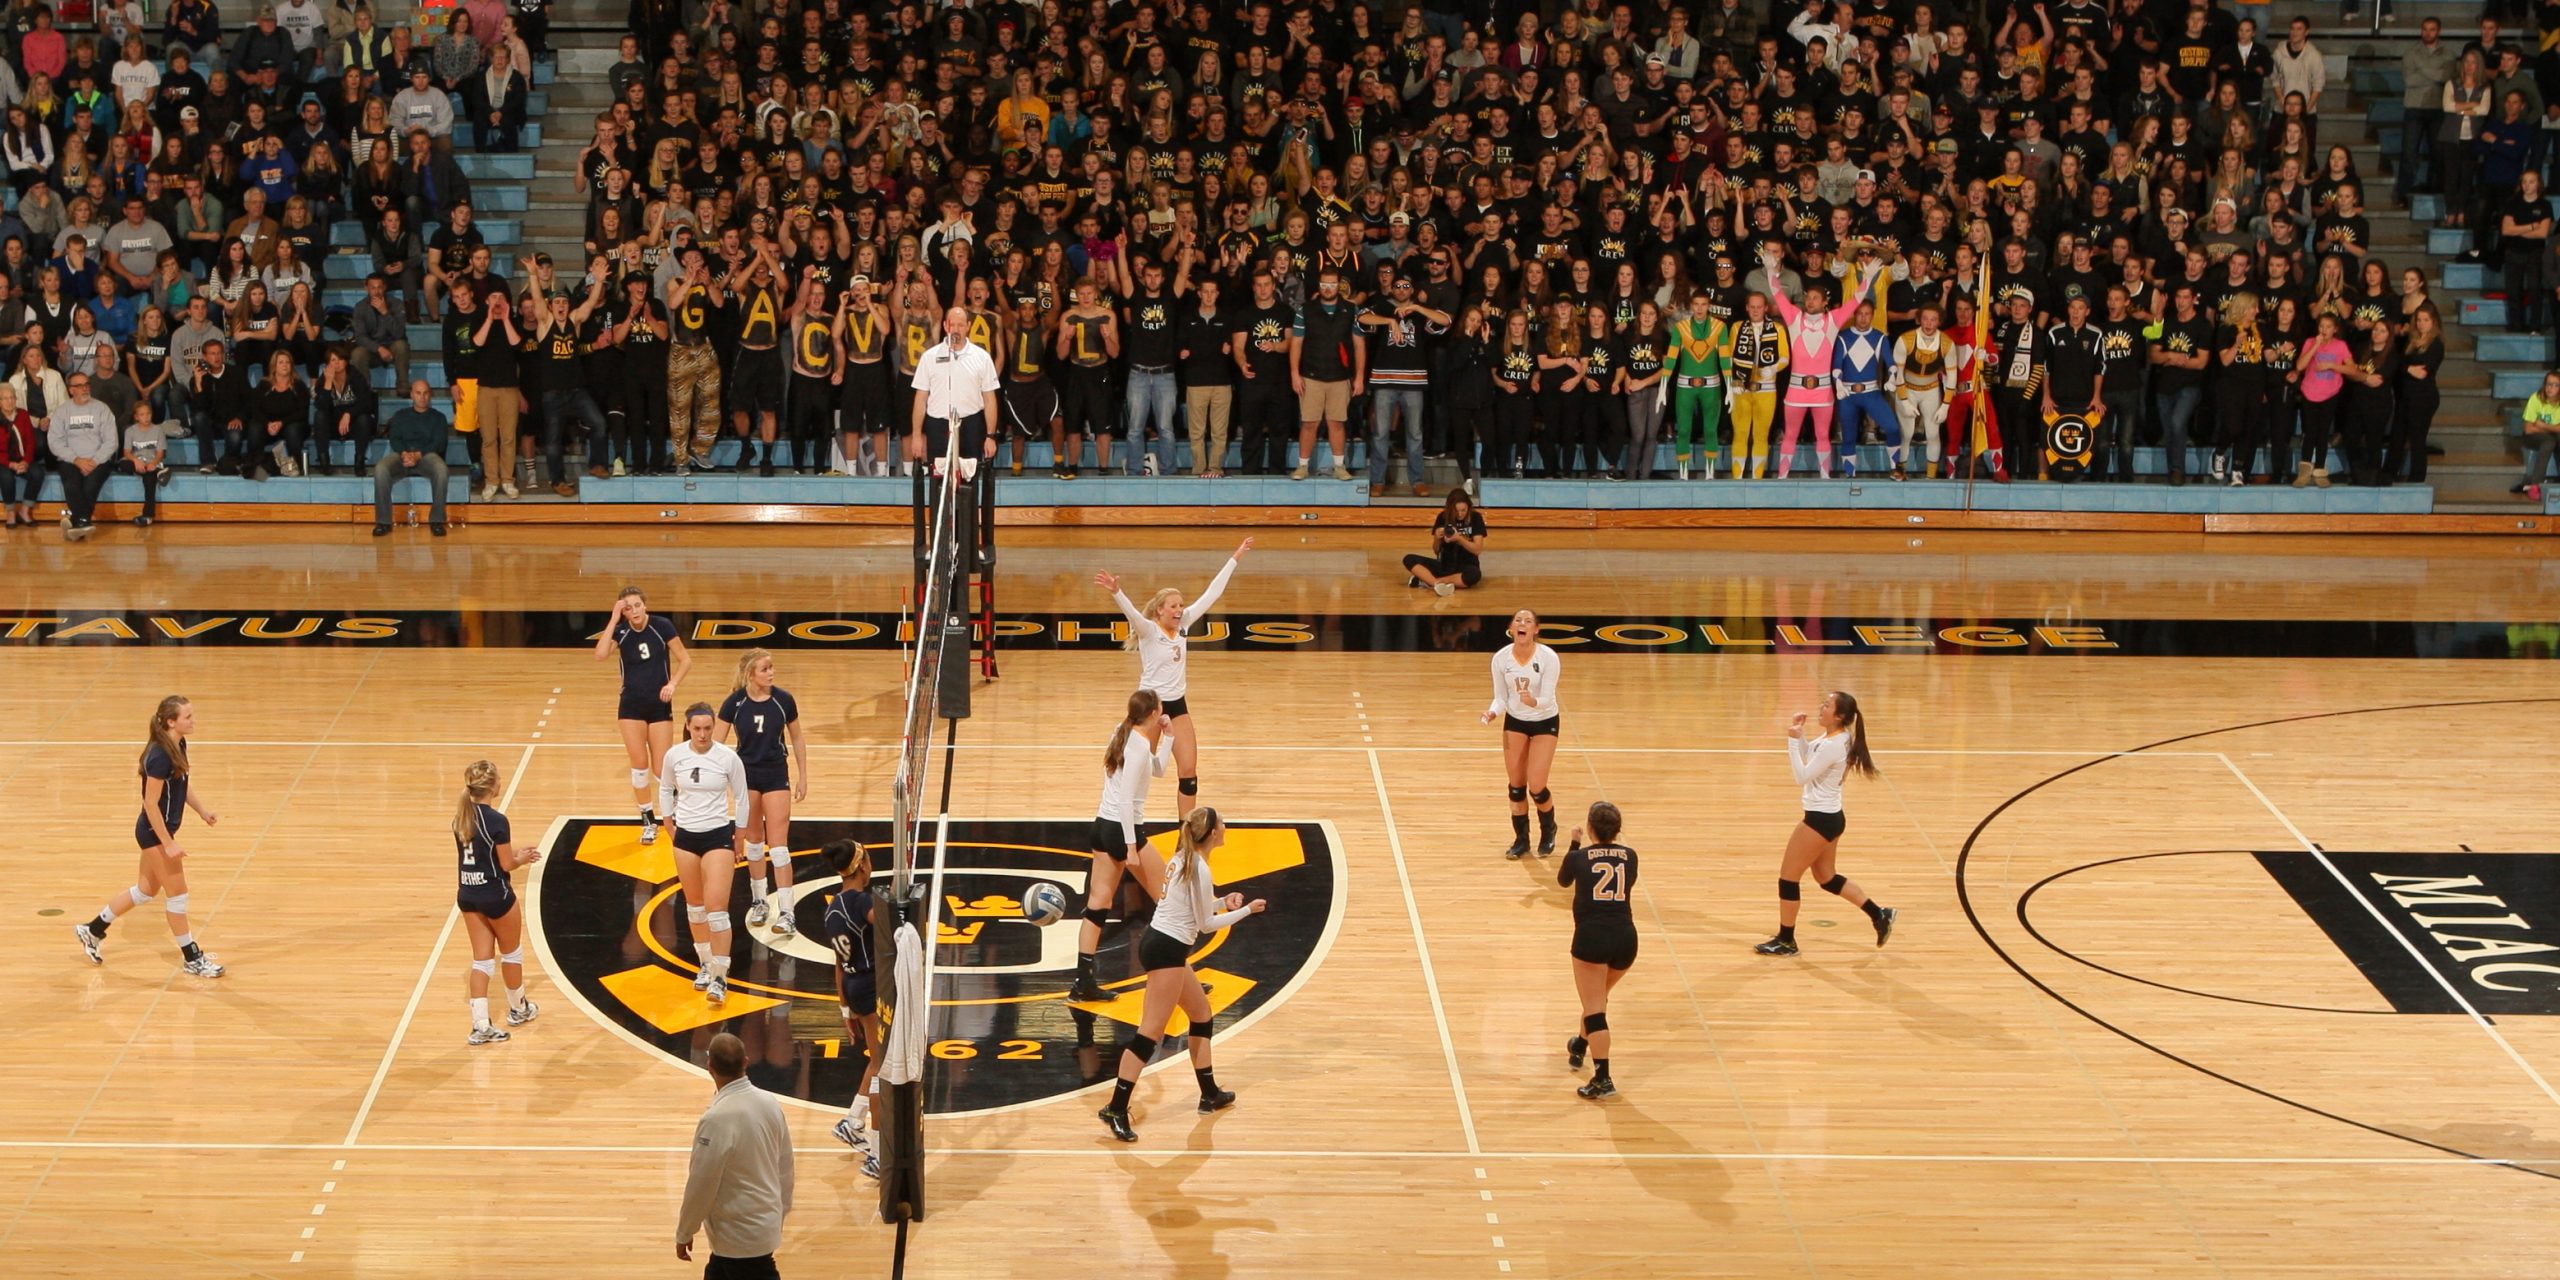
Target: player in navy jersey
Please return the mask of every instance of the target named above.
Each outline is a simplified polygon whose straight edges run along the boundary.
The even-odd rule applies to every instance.
[[[457,846],[457,908],[469,932],[473,958],[467,983],[472,1024],[467,1044],[478,1045],[507,1041],[510,1034],[489,1022],[488,999],[490,980],[502,970],[508,997],[507,1025],[519,1027],[537,1017],[537,1006],[525,995],[523,974],[521,903],[511,883],[511,871],[540,860],[540,850],[513,846],[509,820],[492,805],[500,784],[494,764],[482,759],[465,768],[465,785],[451,829]]]
[[[773,654],[755,647],[740,656],[735,687],[719,709],[716,736],[725,740],[734,733],[737,753],[745,766],[749,793],[744,834],[751,903],[745,918],[751,928],[771,921],[775,934],[789,937],[797,928],[789,892],[795,880],[788,831],[794,801],[805,798],[809,764],[804,733],[793,696],[775,685]],[[769,909],[767,879],[768,853],[774,890],[781,895],[779,909]],[[790,766],[795,755],[801,767],[796,778]]]
[[[141,853],[138,882],[109,899],[95,919],[75,926],[75,934],[91,962],[103,964],[102,943],[115,919],[165,892],[164,913],[188,974],[207,978],[222,977],[226,969],[197,945],[188,922],[188,890],[183,863],[186,853],[176,839],[187,810],[193,809],[209,827],[217,823],[217,815],[191,783],[192,764],[187,741],[195,726],[191,702],[176,694],[162,699],[152,717],[147,744],[140,758],[142,806],[134,834]]]
[[[859,1038],[865,1061],[846,1115],[834,1128],[835,1137],[857,1148],[865,1148],[870,1085],[878,1067],[881,1029],[877,1008],[872,922],[875,899],[869,888],[873,873],[868,852],[857,840],[844,839],[831,842],[820,851],[825,863],[841,877],[841,884],[830,898],[824,916],[824,931],[836,955],[840,996],[848,1039]],[[876,1155],[867,1155],[863,1170],[868,1176],[878,1177]]]
[[[673,743],[672,701],[692,661],[671,619],[650,614],[640,588],[626,586],[618,596],[593,654],[598,661],[619,656],[622,682],[616,721],[629,756],[631,784],[642,822],[641,844],[654,844],[661,824],[654,805],[658,785],[652,771]]]
[[[1636,960],[1638,947],[1630,903],[1638,872],[1636,852],[1616,842],[1623,818],[1615,805],[1602,800],[1591,805],[1585,818],[1595,843],[1586,847],[1582,842],[1583,828],[1578,827],[1570,834],[1568,854],[1558,873],[1558,886],[1573,889],[1574,934],[1570,949],[1574,979],[1583,1012],[1581,1033],[1567,1040],[1568,1065],[1579,1069],[1587,1051],[1595,1065],[1591,1079],[1576,1092],[1586,1099],[1606,1098],[1616,1092],[1610,1071],[1611,1042],[1607,1018],[1608,996]]]

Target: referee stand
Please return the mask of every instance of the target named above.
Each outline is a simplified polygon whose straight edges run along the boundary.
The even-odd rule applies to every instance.
[[[948,550],[966,570],[954,573],[954,612],[946,621],[955,628],[965,620],[967,631],[959,635],[957,649],[945,649],[942,691],[946,715],[954,715],[952,697],[957,696],[958,717],[968,714],[967,673],[973,666],[989,682],[999,677],[994,642],[996,468],[981,464],[971,479],[961,480],[953,531],[954,546]],[[930,476],[930,464],[920,464],[911,478],[913,557],[911,584],[904,611],[911,618],[922,608],[927,575],[934,555],[930,537],[939,483]],[[948,659],[965,655],[967,661],[954,663]]]

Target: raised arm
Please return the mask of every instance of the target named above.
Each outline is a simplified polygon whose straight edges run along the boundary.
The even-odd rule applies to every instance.
[[[1183,614],[1183,622],[1186,627],[1207,614],[1228,584],[1242,557],[1252,549],[1253,539],[1249,537],[1243,541],[1198,598],[1188,603]]]

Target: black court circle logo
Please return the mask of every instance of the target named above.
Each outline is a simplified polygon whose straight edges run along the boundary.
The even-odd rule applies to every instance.
[[[875,820],[804,819],[791,824],[795,885],[773,901],[796,924],[793,936],[747,925],[748,878],[743,861],[732,872],[733,956],[726,1003],[712,1006],[691,985],[696,968],[669,833],[643,847],[634,819],[564,818],[554,823],[528,885],[537,947],[546,969],[592,1017],[649,1051],[699,1068],[713,1034],[735,1032],[748,1045],[750,1078],[767,1090],[829,1110],[849,1104],[863,1060],[841,1014],[834,952],[823,930],[826,903],[840,886],[815,851],[837,838],[860,839],[881,864],[890,854],[891,824]],[[926,1095],[928,1114],[957,1117],[1042,1104],[1099,1083],[1116,1073],[1116,1045],[1131,1035],[1141,1013],[1136,944],[1152,906],[1132,882],[1125,885],[1098,960],[1106,1001],[1069,1003],[1088,873],[1090,820],[953,820],[933,918],[935,975]],[[1196,940],[1191,958],[1211,1003],[1220,1040],[1242,1032],[1288,998],[1320,964],[1342,920],[1346,882],[1340,844],[1328,822],[1229,822],[1227,842],[1211,860],[1218,889],[1268,901],[1267,912]],[[1023,895],[1043,881],[1065,890],[1069,914],[1053,926],[1035,926],[1021,916]],[[1179,1059],[1185,1021],[1176,1013],[1157,1061]],[[1151,841],[1169,852],[1170,826],[1153,823]]]

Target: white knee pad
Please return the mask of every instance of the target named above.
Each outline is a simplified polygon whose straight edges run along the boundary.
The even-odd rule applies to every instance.
[[[700,906],[693,906],[689,905],[686,910],[688,921],[693,924],[704,924],[708,916],[707,910]]]
[[[470,966],[476,972],[484,976],[495,976],[497,965],[496,961],[491,959],[475,959]]]
[[[521,967],[523,962],[523,951],[519,949],[501,954],[500,959],[504,964]]]
[[[731,931],[731,919],[729,913],[725,911],[713,911],[708,913],[707,920],[709,929],[713,932]]]
[[[745,860],[749,863],[755,865],[762,865],[767,859],[767,846],[757,842],[748,842],[745,846]]]
[[[651,778],[650,771],[643,769],[632,769],[630,773],[631,785],[635,790],[645,788],[650,784]]]
[[[137,908],[148,903],[153,899],[154,895],[138,885],[129,888],[128,893],[133,906]]]
[[[168,914],[183,916],[187,913],[189,895],[181,893],[169,897],[166,901],[165,909]]]

